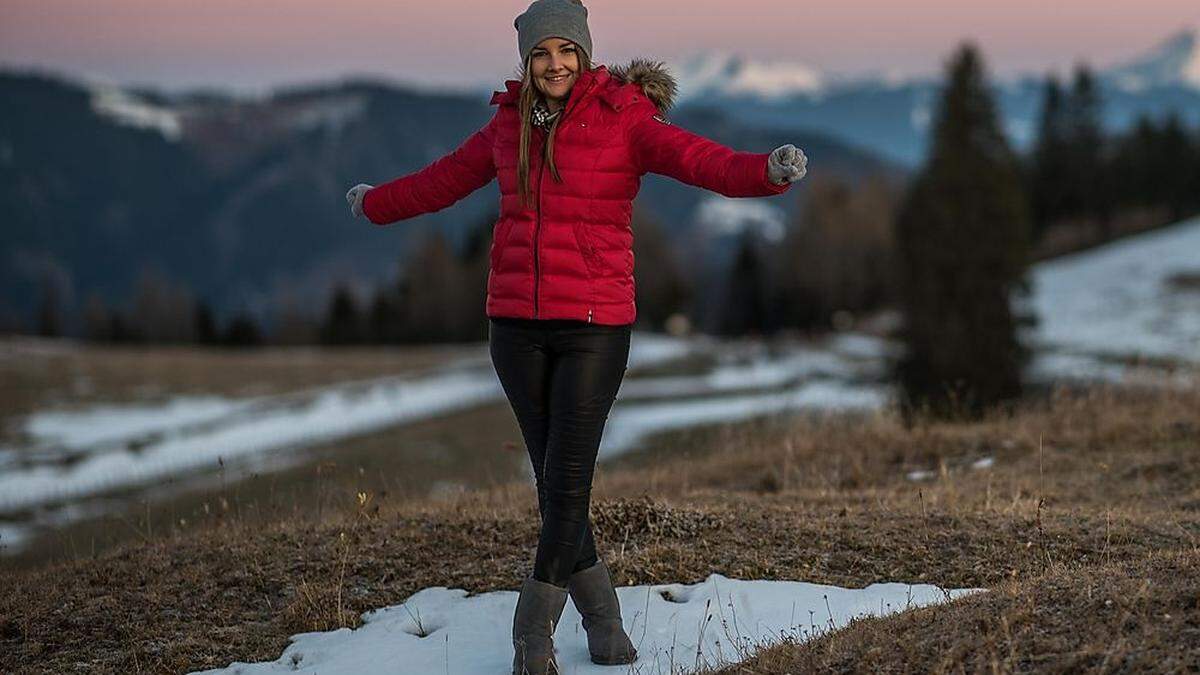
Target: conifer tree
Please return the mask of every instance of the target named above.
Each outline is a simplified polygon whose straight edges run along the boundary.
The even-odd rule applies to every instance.
[[[661,224],[640,212],[635,212],[632,224],[633,236],[633,252],[637,278],[635,286],[635,298],[639,328],[660,329],[671,315],[683,312],[686,305],[691,298],[691,292],[677,258],[674,243],[663,233]]]
[[[1178,113],[1173,112],[1167,116],[1160,131],[1161,137],[1159,150],[1154,155],[1154,166],[1155,182],[1161,192],[1160,203],[1166,207],[1169,220],[1174,223],[1184,218],[1188,213],[1188,203],[1195,200],[1197,191],[1200,187],[1194,181],[1189,171],[1192,156],[1191,141],[1187,130]]]
[[[1068,154],[1069,134],[1067,127],[1064,93],[1056,77],[1050,75],[1044,85],[1043,101],[1036,142],[1033,153],[1029,188],[1034,237],[1040,237],[1047,227],[1066,212],[1065,195],[1066,186],[1070,181],[1071,166]]]
[[[728,284],[724,303],[719,312],[717,334],[735,336],[751,333],[763,335],[772,331],[768,309],[767,296],[763,278],[764,272],[756,234],[748,228],[741,233],[736,255],[728,277]]]
[[[261,346],[264,341],[262,333],[257,323],[249,313],[242,311],[232,317],[220,341],[225,345],[232,347],[250,347]]]
[[[457,257],[441,231],[429,230],[414,246],[400,280],[407,288],[401,309],[404,325],[404,340],[411,342],[461,341],[482,339],[486,334],[485,306],[486,290],[486,267],[481,259],[470,269]]]
[[[48,274],[42,285],[42,295],[37,314],[37,335],[44,337],[58,337],[62,335],[62,322],[61,295],[57,284]]]
[[[367,325],[368,341],[377,344],[399,343],[402,336],[402,322],[397,294],[390,285],[385,284],[376,288],[367,315]]]
[[[198,300],[193,307],[194,314],[195,338],[195,343],[206,345],[216,344],[219,340],[215,317],[209,304],[204,300]]]
[[[1069,163],[1068,206],[1072,214],[1098,224],[1102,238],[1107,238],[1111,204],[1105,180],[1105,139],[1101,120],[1102,101],[1095,77],[1087,66],[1081,64],[1075,69],[1071,90],[1066,102],[1066,119],[1068,139],[1067,159]]]
[[[362,319],[356,302],[349,288],[344,285],[338,285],[333,294],[320,332],[322,344],[335,345],[355,344],[363,341],[363,332]]]
[[[906,415],[922,409],[940,416],[977,415],[991,405],[1019,395],[1021,388],[1020,372],[1025,353],[1019,341],[1009,298],[1021,287],[1028,254],[1029,214],[1017,161],[1003,135],[985,77],[984,64],[974,45],[961,46],[949,63],[927,162],[913,184],[897,217],[897,238],[906,352],[896,365]]]

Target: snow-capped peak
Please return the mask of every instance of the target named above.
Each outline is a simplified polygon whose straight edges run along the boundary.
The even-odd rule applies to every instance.
[[[770,99],[796,94],[818,94],[824,89],[825,78],[819,71],[807,65],[789,62],[769,62],[751,61],[738,54],[719,50],[694,55],[684,60],[678,74],[680,94],[680,101],[709,94],[733,96],[749,96]]]
[[[786,229],[785,214],[780,208],[761,199],[728,198],[715,194],[701,202],[696,211],[695,220],[700,230],[710,237],[719,237],[731,235],[740,235],[747,230],[753,231],[763,240],[772,243],[777,243],[782,240]]]
[[[153,104],[146,101],[115,84],[101,81],[92,81],[87,83],[91,94],[90,105],[95,112],[123,125],[158,131],[168,141],[179,141],[182,129],[178,113],[170,108]]]
[[[1144,55],[1110,69],[1106,74],[1117,86],[1127,91],[1139,91],[1158,86],[1183,85],[1200,89],[1200,40],[1195,29],[1188,29],[1175,34]]]

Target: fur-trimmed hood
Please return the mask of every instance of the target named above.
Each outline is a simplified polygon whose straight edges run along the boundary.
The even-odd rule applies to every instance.
[[[628,64],[614,66],[610,68],[602,64],[594,67],[593,71],[604,86],[605,93],[616,98],[623,85],[632,83],[641,89],[642,93],[664,113],[668,112],[676,101],[678,88],[676,80],[664,63],[644,58],[633,58]],[[506,91],[495,91],[490,103],[494,104],[505,104],[515,102],[519,96],[521,84],[519,80],[509,80],[505,81]]]
[[[678,87],[676,80],[663,63],[643,58],[633,58],[628,65],[612,67],[609,71],[612,77],[620,81],[627,83],[631,82],[639,86],[647,97],[664,113],[668,112],[676,100]]]

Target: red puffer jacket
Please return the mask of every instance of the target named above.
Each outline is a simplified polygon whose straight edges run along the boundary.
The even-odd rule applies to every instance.
[[[613,325],[634,323],[636,314],[631,222],[632,204],[644,172],[654,172],[731,197],[769,196],[787,191],[791,184],[776,185],[767,178],[767,153],[739,152],[671,124],[662,116],[672,105],[676,88],[674,78],[658,63],[635,58],[628,66],[610,71],[602,64],[580,74],[570,94],[556,132],[555,161],[563,182],[555,182],[541,155],[546,133],[534,126],[531,138],[531,206],[522,209],[518,197],[517,160],[520,126],[518,106],[520,81],[506,80],[507,91],[493,93],[491,103],[499,106],[492,119],[452,152],[420,170],[369,190],[363,198],[364,214],[379,226],[445,208],[499,177],[500,214],[493,231],[486,303],[487,316],[547,319],[574,319]]]

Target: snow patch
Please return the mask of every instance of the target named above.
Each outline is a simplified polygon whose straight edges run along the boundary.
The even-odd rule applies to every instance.
[[[921,133],[926,132],[930,127],[932,120],[932,112],[929,104],[918,104],[913,107],[910,112],[910,123],[913,129]]]
[[[329,97],[307,101],[291,114],[289,120],[291,128],[295,130],[308,131],[323,128],[335,134],[339,133],[346,125],[362,115],[366,109],[366,99],[362,96],[351,96]]]
[[[169,108],[154,105],[146,102],[128,93],[119,87],[107,84],[92,84],[91,89],[91,107],[96,113],[105,116],[122,125],[158,131],[168,141],[178,141],[182,134],[182,126],[177,112]]]
[[[1040,366],[1044,371],[1079,367],[1078,354],[1117,360],[1135,357],[1157,357],[1195,363],[1200,361],[1200,295],[1174,283],[1170,280],[1200,274],[1200,217],[1185,222],[1035,265],[1030,275],[1034,288],[1032,304],[1040,322],[1032,334],[1037,345],[1056,354]]]
[[[33,527],[29,525],[12,522],[0,522],[0,555],[11,555],[20,552],[24,549],[32,535]]]
[[[28,418],[25,425],[25,432],[37,439],[40,446],[77,450],[101,445],[135,443],[140,439],[156,436],[176,428],[201,424],[222,418],[251,404],[215,396],[194,396],[182,395],[161,403],[116,405],[102,404],[79,410],[53,410],[36,413]]]
[[[832,380],[817,380],[802,383],[788,390],[735,396],[721,396],[660,403],[623,405],[612,409],[599,450],[599,458],[604,459],[627,452],[652,433],[684,428],[706,423],[737,421],[789,411],[875,409],[882,407],[889,398],[889,389],[883,385],[855,384]]]
[[[705,198],[696,208],[696,223],[709,236],[715,237],[739,234],[748,229],[756,232],[764,241],[776,243],[782,240],[786,232],[785,213],[778,207],[764,199],[730,198],[718,195]]]
[[[988,469],[994,466],[994,457],[984,457],[975,461],[971,464],[971,468],[977,470]]]
[[[726,92],[732,95],[744,94],[757,95],[767,99],[779,98],[798,93],[812,94],[820,92],[823,88],[823,79],[820,73],[810,67],[794,63],[778,62],[745,62],[734,78],[725,85]]]
[[[738,663],[761,647],[780,642],[785,636],[798,642],[844,627],[855,617],[882,616],[909,609],[953,600],[985,589],[944,590],[929,584],[875,583],[859,590],[797,581],[741,580],[714,573],[701,583],[627,586],[616,589],[626,630],[639,654],[636,663],[618,668],[591,664],[578,610],[568,600],[554,635],[557,661],[561,672],[582,675],[611,673],[615,670],[649,673],[685,673]],[[513,657],[511,627],[518,591],[506,590],[470,595],[464,590],[438,586],[422,589],[401,604],[364,613],[361,628],[296,634],[277,661],[258,663],[233,662],[227,668],[204,671],[198,675],[250,675],[281,672],[333,674],[395,673],[399,663],[410,673],[452,673],[463,675],[509,673]]]
[[[733,97],[750,96],[767,100],[778,99],[794,95],[819,96],[826,90],[826,78],[819,70],[803,64],[780,61],[753,61],[738,54],[723,50],[715,50],[684,58],[679,74],[679,101],[683,101],[713,94]]]
[[[778,358],[756,353],[747,358],[727,359],[718,351],[719,364],[708,373],[693,375],[629,378],[623,381],[617,397],[624,399],[633,398],[666,398],[707,394],[749,389],[764,389],[781,386],[806,378],[851,378],[859,374],[854,365],[832,350],[799,345]]]
[[[666,335],[636,331],[631,341],[630,351],[627,366],[630,370],[668,362],[687,356],[694,350],[695,339],[677,337]]]
[[[1130,93],[1139,93],[1151,88],[1181,85],[1200,89],[1200,38],[1195,29],[1181,31],[1168,38],[1149,52],[1126,63],[1106,70],[1105,76],[1119,88]]]

